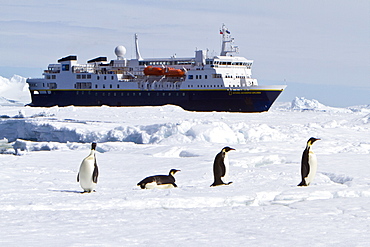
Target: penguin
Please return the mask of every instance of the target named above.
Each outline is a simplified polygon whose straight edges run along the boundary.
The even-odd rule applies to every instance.
[[[138,183],[137,186],[140,186],[141,189],[155,189],[153,188],[162,189],[174,188],[177,187],[175,181],[174,174],[180,171],[180,170],[175,169],[171,169],[169,173],[169,175],[160,175],[150,176],[145,178]]]
[[[235,149],[228,147],[224,147],[221,151],[221,152],[217,154],[215,158],[213,167],[214,181],[211,187],[221,185],[228,185],[232,183],[233,182],[227,182],[229,171],[229,162],[227,153],[232,150],[236,150]]]
[[[321,139],[311,137],[307,142],[307,144],[302,156],[301,165],[301,172],[302,180],[300,184],[297,185],[300,186],[308,186],[313,180],[315,176],[317,169],[317,160],[316,156],[311,149],[311,147],[315,141],[319,140]]]
[[[89,155],[83,160],[80,166],[79,171],[77,177],[77,182],[79,182],[81,187],[84,191],[84,193],[86,192],[90,193],[90,192],[94,191],[95,188],[98,180],[98,169],[95,152],[96,147],[96,143],[92,143],[91,147],[91,151]]]

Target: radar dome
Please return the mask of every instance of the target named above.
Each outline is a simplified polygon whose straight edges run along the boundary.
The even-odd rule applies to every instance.
[[[123,58],[126,53],[126,48],[124,46],[120,45],[121,46],[117,46],[115,49],[115,53],[118,58]]]

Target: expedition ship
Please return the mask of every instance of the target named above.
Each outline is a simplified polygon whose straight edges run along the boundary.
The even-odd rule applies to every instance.
[[[49,64],[48,69],[44,71],[43,78],[31,78],[27,79],[32,100],[30,106],[44,107],[73,105],[78,106],[158,106],[170,104],[179,106],[186,110],[195,111],[261,112],[268,110],[281,92],[285,89],[286,85],[272,86],[259,86],[257,80],[251,77],[251,70],[253,61],[233,54],[238,52],[238,47],[233,44],[234,40],[231,36],[229,31],[224,24],[220,30],[223,39],[220,56],[207,57],[207,50],[195,50],[195,57],[185,58],[178,58],[174,56],[167,58],[142,58],[139,50],[137,33],[135,36],[136,59],[125,59],[126,48],[118,45],[115,49],[116,59],[108,62],[107,57],[98,57],[90,60],[85,64],[77,64],[77,56],[72,55],[59,59],[57,64]]]

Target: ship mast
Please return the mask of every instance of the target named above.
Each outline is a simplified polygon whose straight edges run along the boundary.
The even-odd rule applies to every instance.
[[[223,56],[227,56],[228,53],[237,53],[239,50],[238,46],[233,45],[234,40],[235,39],[231,37],[230,32],[223,23],[221,30],[220,28],[220,33],[222,36],[222,46],[220,55]]]
[[[138,36],[139,35],[135,34],[135,43],[136,59],[139,60],[143,60],[143,57],[142,59],[139,49],[138,40]]]

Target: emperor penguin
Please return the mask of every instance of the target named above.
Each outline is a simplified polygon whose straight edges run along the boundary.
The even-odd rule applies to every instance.
[[[140,181],[137,185],[142,189],[155,189],[153,188],[162,189],[174,188],[177,187],[175,181],[174,174],[180,171],[180,170],[175,169],[171,169],[169,173],[169,175],[156,175],[147,177]]]
[[[321,139],[311,137],[307,142],[307,144],[302,156],[301,165],[301,172],[302,180],[300,184],[297,185],[300,186],[308,186],[313,180],[315,176],[317,169],[317,160],[316,156],[311,149],[311,147],[315,141],[319,140]]]
[[[228,182],[229,166],[228,152],[235,149],[228,147],[224,147],[221,151],[221,152],[217,154],[215,158],[213,167],[214,181],[211,187],[213,186],[224,185],[228,185],[232,183],[233,182]]]
[[[95,151],[96,147],[96,143],[92,143],[91,147],[91,151],[89,155],[83,160],[80,166],[78,175],[77,176],[77,182],[79,182],[81,187],[84,191],[89,193],[93,191],[94,191],[95,188],[97,183],[98,177],[98,168],[97,164]]]

